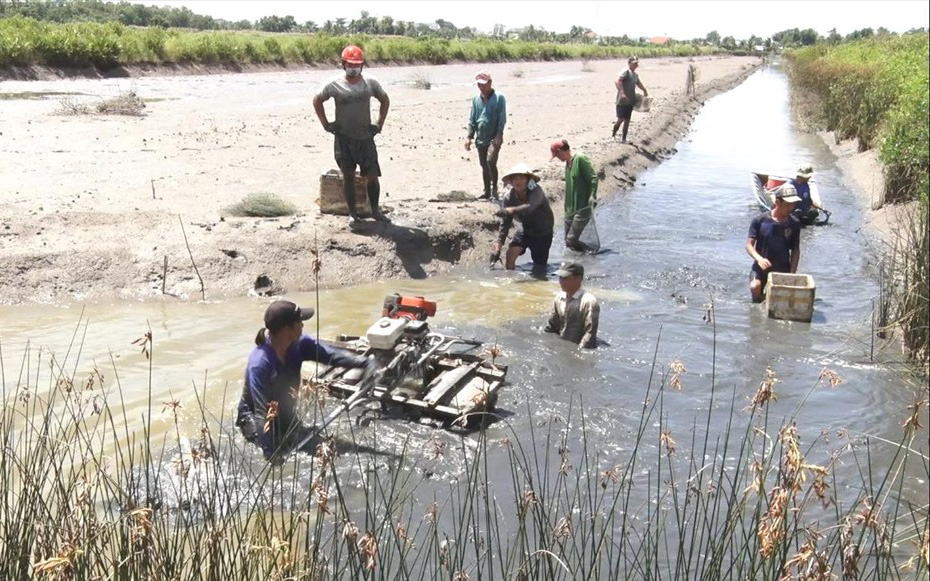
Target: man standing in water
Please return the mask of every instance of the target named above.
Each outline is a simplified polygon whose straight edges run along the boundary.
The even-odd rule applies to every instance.
[[[581,235],[591,218],[593,208],[596,204],[596,197],[598,185],[598,177],[589,158],[583,154],[573,153],[566,139],[559,139],[551,144],[550,151],[553,159],[558,159],[565,163],[565,185],[564,204],[565,246],[582,253],[591,249],[580,240]]]
[[[750,287],[753,303],[760,303],[764,298],[764,289],[770,272],[787,273],[796,273],[800,257],[799,243],[801,226],[799,221],[792,215],[792,211],[801,199],[792,185],[789,183],[779,186],[775,194],[775,203],[770,213],[761,214],[752,220],[749,230],[749,236],[745,247],[746,251],[754,261],[751,268]]]
[[[497,161],[503,141],[503,133],[506,123],[506,100],[504,96],[493,89],[491,76],[487,73],[481,72],[474,77],[480,93],[473,98],[468,125],[468,136],[464,147],[469,152],[474,138],[482,173],[484,190],[479,199],[498,199],[498,174]]]
[[[313,107],[318,118],[325,130],[335,135],[334,146],[335,160],[343,174],[345,198],[349,212],[349,227],[356,225],[360,219],[356,209],[355,178],[356,166],[367,180],[367,193],[373,219],[383,222],[391,221],[381,212],[379,204],[380,192],[379,177],[381,173],[374,136],[382,131],[391,102],[377,79],[362,76],[364,57],[362,50],[354,45],[349,45],[342,51],[342,65],[344,73],[327,81],[313,100]],[[381,103],[377,124],[371,124],[370,100],[373,96]],[[335,122],[328,122],[323,103],[332,97],[335,102]]]
[[[323,364],[351,368],[372,368],[373,360],[346,351],[325,346],[303,332],[304,322],[315,314],[313,308],[300,308],[294,302],[279,300],[269,305],[264,314],[264,326],[258,333],[246,367],[244,386],[239,404],[236,423],[247,440],[260,446],[266,459],[279,461],[306,437],[313,434],[313,429],[302,422],[298,414],[299,400],[296,394],[301,385],[301,369],[303,361],[317,361]]]
[[[559,334],[562,338],[577,344],[583,348],[595,348],[597,344],[597,336],[600,308],[595,296],[581,288],[584,276],[584,266],[577,262],[564,262],[556,273],[559,277],[561,292],[556,296],[548,323],[544,331]]]
[[[628,59],[628,68],[621,73],[615,83],[617,89],[616,106],[616,115],[617,119],[613,127],[612,135],[615,139],[618,129],[622,126],[622,132],[621,143],[627,143],[628,130],[634,106],[636,102],[636,95],[635,90],[638,86],[643,92],[643,97],[648,97],[648,92],[642,84],[636,71],[640,60],[634,56]]]
[[[529,249],[531,254],[534,272],[545,274],[553,235],[554,221],[553,213],[542,187],[538,185],[539,179],[526,164],[518,164],[503,176],[503,184],[513,186],[503,197],[502,208],[497,213],[502,220],[495,249],[491,256],[491,265],[500,259],[500,254],[514,220],[522,223],[522,229],[514,235],[507,250],[505,266],[509,271],[514,269],[517,258]]]

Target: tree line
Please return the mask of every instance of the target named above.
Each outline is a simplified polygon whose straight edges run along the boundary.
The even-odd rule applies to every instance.
[[[126,1],[108,2],[101,0],[0,0],[0,18],[20,15],[40,20],[60,23],[81,21],[104,22],[116,21],[128,26],[176,28],[203,30],[252,30],[276,33],[324,33],[334,35],[372,35],[454,39],[465,40],[484,37],[564,44],[593,44],[613,46],[635,46],[650,43],[649,37],[599,36],[587,27],[573,25],[566,33],[558,33],[533,25],[509,29],[497,23],[489,35],[479,33],[474,27],[459,27],[442,18],[430,23],[394,20],[391,16],[374,17],[364,10],[357,19],[338,18],[320,23],[314,21],[298,22],[292,15],[263,17],[254,21],[246,20],[232,21],[195,13],[186,7],[147,6]],[[869,37],[895,34],[883,28],[857,30],[843,37],[834,29],[824,38],[814,30],[792,28],[763,38],[753,35],[746,39],[737,39],[732,36],[721,37],[717,31],[712,31],[704,37],[678,40],[665,38],[664,44],[685,44],[720,47],[727,50],[769,50],[776,46],[788,48],[813,45],[819,42],[827,42],[832,44]],[[925,28],[908,32],[926,32]]]

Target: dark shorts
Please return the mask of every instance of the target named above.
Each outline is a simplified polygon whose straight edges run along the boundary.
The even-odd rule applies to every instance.
[[[523,255],[528,248],[530,250],[533,263],[540,266],[548,263],[549,253],[553,237],[552,233],[545,235],[529,235],[521,230],[514,235],[509,246],[522,248],[520,255]]]
[[[773,265],[773,267],[767,271],[763,271],[756,263],[753,263],[751,268],[750,277],[750,282],[754,280],[759,280],[762,285],[763,293],[767,282],[769,272],[786,273],[790,272],[790,266],[783,266]]]
[[[633,110],[633,105],[623,104],[616,104],[616,114],[618,119],[631,118]]]
[[[357,165],[361,176],[381,176],[381,173],[376,146],[373,137],[365,139],[356,139],[336,134],[334,144],[334,156],[337,164],[344,175],[350,175],[354,173]]]

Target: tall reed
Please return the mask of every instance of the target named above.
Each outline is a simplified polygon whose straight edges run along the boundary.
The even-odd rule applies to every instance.
[[[19,375],[4,384],[0,431],[0,578],[318,579],[431,578],[455,579],[784,578],[927,577],[930,542],[926,497],[913,497],[903,475],[917,468],[922,479],[930,476],[927,456],[913,445],[926,437],[926,390],[907,411],[900,443],[837,434],[843,446],[830,450],[823,437],[796,424],[796,413],[777,420],[771,407],[779,388],[775,371],[768,372],[745,408],[734,391],[725,395],[721,412],[713,379],[707,415],[688,433],[671,433],[664,402],[679,390],[691,389],[682,364],[658,365],[658,342],[651,376],[644,388],[632,446],[621,458],[602,454],[590,439],[583,402],[573,403],[559,416],[540,417],[529,406],[523,419],[499,419],[494,428],[461,437],[454,451],[437,439],[390,444],[376,427],[359,431],[348,422],[338,441],[327,437],[312,456],[294,455],[281,465],[271,465],[232,432],[231,419],[203,400],[206,387],[194,386],[187,400],[150,401],[141,420],[127,412],[115,360],[108,373],[80,361],[82,326],[64,359],[27,347]],[[140,342],[154,370],[158,337],[147,333]],[[836,388],[843,380],[826,369],[812,390]],[[435,486],[430,476],[438,470],[453,470],[449,486]],[[326,395],[307,390],[305,405],[314,409]],[[838,467],[859,465],[859,479],[849,480]],[[166,417],[170,429],[160,434],[152,427]],[[725,417],[725,429],[714,432],[717,415]]]

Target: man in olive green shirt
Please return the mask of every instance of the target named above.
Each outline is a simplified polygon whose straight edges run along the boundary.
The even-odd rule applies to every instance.
[[[598,184],[598,177],[589,158],[583,154],[573,154],[568,143],[565,139],[560,139],[551,144],[550,149],[553,159],[557,158],[565,164],[565,184],[564,207],[565,239],[566,247],[577,251],[584,252],[591,249],[586,244],[580,241],[580,237],[592,216],[592,211],[596,204],[596,196]]]

